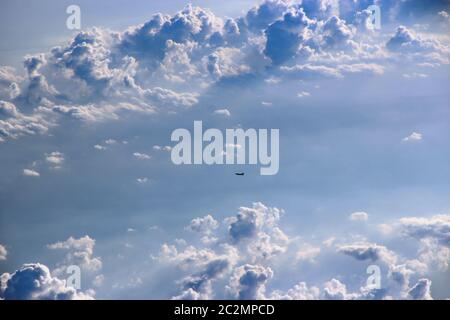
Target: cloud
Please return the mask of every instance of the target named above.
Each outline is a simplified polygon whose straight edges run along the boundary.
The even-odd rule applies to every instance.
[[[140,184],[144,184],[150,181],[149,180],[147,177],[139,177],[141,178],[137,178],[136,181]]]
[[[265,285],[268,280],[273,277],[273,272],[271,268],[258,265],[254,265],[246,264],[235,269],[230,281],[228,288],[231,295],[239,299],[250,300],[265,299]]]
[[[265,33],[267,40],[264,52],[271,60],[273,64],[278,65],[283,63],[296,55],[299,50],[301,45],[309,36],[306,29],[315,22],[307,17],[302,8],[291,7],[283,16],[283,18],[273,23],[266,29]],[[281,51],[280,48],[284,48]]]
[[[255,31],[260,31],[265,29],[274,22],[287,10],[289,6],[287,1],[279,0],[268,0],[255,7],[248,11],[245,17],[245,20],[249,29]]]
[[[447,270],[450,262],[450,215],[437,215],[428,218],[408,217],[399,219],[395,226],[395,230],[399,232],[403,236],[410,237],[418,240],[420,245],[418,252],[418,261],[424,264],[427,268],[435,267],[440,270],[444,271]]]
[[[413,31],[404,26],[399,26],[397,29],[395,34],[390,38],[386,44],[386,48],[390,51],[407,55],[407,54],[412,55],[420,59],[426,59],[430,61],[448,64],[448,57],[450,52],[448,47],[442,44],[439,40],[431,38],[424,38],[418,35]]]
[[[402,139],[402,141],[406,142],[410,142],[419,141],[423,139],[423,135],[422,134],[417,132],[413,132],[408,136]]]
[[[350,213],[349,220],[354,221],[367,221],[369,215],[365,212],[355,212],[351,214]]]
[[[309,92],[303,91],[301,93],[300,91],[297,95],[297,97],[301,98],[305,97],[309,97],[311,94]]]
[[[299,261],[307,261],[314,262],[314,259],[320,254],[321,250],[321,248],[316,246],[308,245],[310,244],[305,244],[297,251],[296,258]]]
[[[104,150],[108,149],[104,146],[97,144],[93,146],[95,147],[94,148],[97,150]]]
[[[400,232],[404,235],[418,239],[429,238],[435,239],[442,245],[446,246],[450,246],[450,215],[437,215],[428,218],[416,217],[410,217],[402,218],[398,221],[399,225]]]
[[[291,76],[297,78],[338,78],[342,77],[341,72],[335,68],[321,65],[316,65],[307,64],[303,65],[296,65],[291,67],[283,66],[280,68],[281,72],[285,73],[286,75]]]
[[[434,266],[447,268],[450,257],[450,250],[445,244],[447,216],[436,216],[429,218],[403,218],[391,224],[400,240],[405,236],[418,238],[420,246],[415,256],[409,257],[406,251],[399,250],[395,252],[382,245],[363,241],[346,244],[341,244],[345,237],[335,236],[327,239],[324,250],[318,246],[301,241],[301,235],[287,236],[279,226],[283,210],[269,207],[257,201],[250,207],[240,207],[236,216],[223,219],[223,225],[210,215],[193,219],[186,229],[193,231],[202,238],[205,234],[214,237],[214,241],[198,241],[188,238],[182,241],[174,240],[175,245],[163,244],[158,256],[152,257],[167,267],[171,266],[177,268],[173,271],[180,275],[180,280],[176,283],[179,290],[173,299],[206,299],[219,298],[256,299],[342,299],[349,300],[410,299],[414,297],[431,297],[430,289],[431,283],[420,281]],[[331,274],[328,281],[322,285],[316,281],[310,284],[301,279],[295,279],[292,288],[285,290],[279,289],[281,275],[290,268],[288,261],[294,262],[291,267],[297,267],[297,261],[322,262],[321,258],[333,260],[335,252],[327,249],[336,247],[338,252],[362,261],[382,264],[382,288],[374,288],[366,283],[365,272],[359,288],[350,292],[348,288],[355,285],[353,275],[340,274],[338,279],[336,275]],[[228,283],[223,291],[223,282]],[[419,285],[409,285],[413,281]]]
[[[431,293],[431,281],[428,279],[420,279],[409,291],[408,293],[413,300],[432,300]]]
[[[213,232],[213,230],[218,228],[219,224],[211,215],[207,215],[201,218],[197,218],[193,219],[187,227],[187,229],[192,231],[194,232],[198,232],[204,234],[209,234]]]
[[[441,37],[420,35],[401,25],[385,45],[374,35],[358,33],[357,15],[367,17],[368,1],[304,1],[300,3],[281,0],[268,0],[256,6],[240,17],[223,19],[208,10],[189,5],[173,15],[156,14],[146,22],[119,32],[96,28],[79,32],[65,44],[57,47],[46,53],[26,56],[24,60],[25,78],[9,67],[0,67],[0,142],[26,135],[45,134],[64,119],[92,122],[120,120],[129,113],[140,113],[155,117],[162,113],[172,113],[197,105],[201,100],[205,88],[243,80],[246,76],[263,78],[272,83],[294,78],[307,79],[340,78],[352,75],[383,75],[386,69],[395,68],[396,62],[413,65],[423,63],[436,65],[448,63],[449,49]],[[393,16],[408,16],[398,12],[419,13],[416,1],[408,1],[409,5],[395,5],[389,1],[382,1],[382,5]],[[437,17],[446,17],[445,7],[440,3],[430,11]],[[342,18],[336,16],[339,11]]]
[[[320,289],[317,287],[308,287],[305,282],[300,282],[290,289],[285,292],[280,290],[276,290],[270,294],[269,299],[278,300],[314,300],[319,299],[320,293]]]
[[[154,150],[159,151],[164,151],[169,152],[173,149],[172,148],[171,146],[166,146],[154,145],[153,148]]]
[[[91,292],[81,293],[72,288],[67,286],[65,281],[51,275],[50,271],[47,266],[39,263],[33,263],[31,264],[25,264],[13,273],[12,274],[6,273],[2,274],[1,278],[0,295],[1,298],[7,300],[77,300],[94,299]]]
[[[181,284],[181,293],[173,297],[173,299],[213,299],[212,283],[233,266],[235,265],[238,259],[238,253],[235,248],[227,245],[223,245],[219,248],[224,252],[220,253],[209,249],[199,249],[189,245],[184,251],[178,251],[175,246],[164,244],[158,257],[156,257],[159,261],[176,265],[178,268],[190,270],[190,274],[182,279]]]
[[[362,242],[351,244],[338,246],[338,252],[348,255],[358,260],[364,261],[367,260],[374,262],[379,261],[385,262],[386,264],[391,265],[395,263],[397,259],[395,253],[389,250],[383,246],[371,243],[366,243]]]
[[[133,153],[133,156],[138,159],[141,160],[147,160],[151,159],[151,156],[147,154],[138,152],[134,152],[136,153]]]
[[[229,219],[229,234],[232,240],[236,241],[256,235],[258,231],[266,227],[272,227],[276,225],[280,218],[282,211],[276,208],[269,208],[259,202],[253,204],[253,208],[243,207],[239,207],[239,212],[236,216]]]
[[[336,279],[333,279],[325,283],[323,291],[323,298],[327,300],[351,300],[356,298],[356,295],[352,294],[348,294],[347,291],[346,285]]]
[[[102,262],[100,257],[94,257],[95,240],[90,237],[86,235],[86,236],[78,238],[70,237],[67,240],[47,245],[48,248],[52,250],[63,250],[67,252],[65,257],[63,261],[55,272],[57,273],[64,273],[68,265],[75,265],[79,266],[83,270],[90,272],[95,272],[99,271],[102,267]]]
[[[214,235],[214,230],[218,228],[220,224],[210,215],[201,218],[197,218],[193,219],[190,223],[186,228],[186,229],[191,231],[200,233],[202,236],[201,241],[206,244],[215,242],[218,239]]]
[[[46,154],[45,153],[45,158],[46,162],[50,165],[52,169],[60,169],[65,159],[63,153],[57,151]]]
[[[213,292],[211,286],[213,280],[214,280],[227,270],[231,265],[230,260],[226,257],[220,257],[222,258],[215,259],[208,262],[199,273],[189,276],[183,279],[183,292],[179,296],[175,296],[174,299],[211,299],[213,296]]]
[[[54,126],[54,120],[46,108],[35,108],[32,113],[26,115],[19,110],[13,103],[6,101],[0,101],[0,137],[5,138],[16,139],[24,135],[28,135],[45,134],[49,129],[49,128]]]
[[[15,69],[7,66],[0,66],[0,100],[5,100],[14,99],[20,95],[20,88],[19,83],[23,81],[23,78],[17,74]]]
[[[36,171],[31,169],[24,169],[23,171],[23,175],[25,176],[34,177],[38,177],[40,176],[39,172]]]
[[[5,261],[7,258],[8,252],[5,246],[0,244],[0,261]]]
[[[241,207],[237,216],[225,219],[224,223],[229,227],[227,236],[215,233],[221,229],[219,222],[210,215],[193,219],[186,229],[200,234],[202,243],[206,248],[199,248],[191,245],[181,244],[185,249],[180,250],[174,245],[164,244],[161,248],[159,255],[154,258],[163,263],[168,263],[190,273],[181,280],[181,293],[173,297],[179,299],[204,299],[213,297],[213,286],[218,278],[226,275],[230,277],[240,278],[242,275],[242,281],[248,281],[253,271],[258,272],[257,262],[263,263],[278,254],[285,252],[289,239],[277,225],[282,210],[268,207],[260,203],[254,203],[252,208]],[[261,285],[255,284],[258,288],[252,289],[246,284],[238,284],[231,280],[227,292],[232,295],[249,295],[253,293],[258,295],[263,292]],[[230,230],[241,230],[236,224],[244,223],[255,224],[255,233],[249,233],[239,239],[230,237]],[[242,261],[241,268],[234,268],[238,263]],[[244,275],[242,270],[248,271],[248,275]],[[252,265],[252,267],[243,267],[246,265]]]
[[[228,117],[232,116],[231,115],[230,111],[227,109],[218,109],[214,111],[214,114],[220,115]]]
[[[353,42],[350,40],[355,36],[355,31],[349,26],[345,23],[345,21],[336,16],[332,16],[325,21],[318,27],[322,29],[321,30],[319,41],[321,48],[329,49],[334,50],[351,50],[353,47]]]

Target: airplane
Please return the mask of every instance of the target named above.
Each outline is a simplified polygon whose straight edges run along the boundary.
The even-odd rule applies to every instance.
[[[235,175],[240,176],[244,176],[245,173],[243,172],[236,172]]]

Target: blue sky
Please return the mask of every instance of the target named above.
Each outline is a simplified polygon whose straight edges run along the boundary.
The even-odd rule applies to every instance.
[[[1,4],[0,91],[0,247],[1,299],[157,298],[210,299],[214,298],[285,299],[440,299],[449,297],[450,223],[448,195],[450,174],[449,71],[449,1],[387,1],[378,1],[382,15],[381,30],[370,30],[368,1],[341,1],[337,7],[328,1],[272,1],[198,1],[189,6],[183,1],[98,2],[80,1],[82,30],[76,32],[65,27],[67,1],[6,1]],[[276,128],[280,130],[280,171],[274,176],[260,176],[258,165],[175,166],[170,160],[171,132],[178,128],[192,129],[194,120],[202,120],[205,128]],[[83,286],[78,292],[64,285],[68,265],[80,266]],[[368,288],[366,268],[371,264],[381,267],[381,289]],[[38,289],[25,282],[35,278],[43,283]],[[245,176],[234,176],[236,171],[245,171]]]

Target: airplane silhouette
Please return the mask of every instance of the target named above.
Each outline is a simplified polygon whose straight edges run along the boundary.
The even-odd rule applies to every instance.
[[[235,175],[240,176],[244,176],[245,173],[243,172],[236,172]]]

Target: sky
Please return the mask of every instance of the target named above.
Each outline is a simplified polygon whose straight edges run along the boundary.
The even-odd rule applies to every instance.
[[[81,30],[69,30],[66,25],[68,1],[5,1],[0,6],[0,294],[1,299],[450,299],[450,203],[450,137],[449,50],[450,1],[344,1],[280,0],[254,1],[133,1],[77,1],[81,14]],[[260,165],[174,165],[171,155],[176,142],[170,140],[172,132],[181,127],[193,132],[195,121],[202,121],[204,129],[279,129],[279,171],[273,175],[260,175]],[[373,29],[372,12],[366,9],[373,3],[380,8],[381,29]],[[69,285],[69,266],[80,268],[80,288]],[[224,154],[243,147],[224,146]],[[374,270],[379,283],[374,285],[370,270]]]

